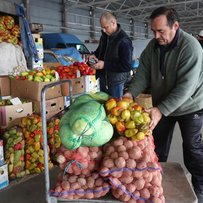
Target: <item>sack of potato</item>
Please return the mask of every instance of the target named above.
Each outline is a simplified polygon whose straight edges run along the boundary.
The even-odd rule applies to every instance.
[[[100,175],[109,179],[110,183],[112,187],[112,193],[115,198],[124,202],[132,203],[143,202],[164,203],[165,199],[163,193],[161,168],[158,162],[158,159],[154,151],[154,147],[153,136],[145,136],[145,138],[141,140],[137,140],[121,136],[114,140],[104,146],[104,152],[102,164],[100,171]]]
[[[75,199],[94,199],[99,198],[106,195],[109,191],[111,187],[109,183],[107,183],[104,179],[100,177],[98,173],[94,172],[87,176],[86,176],[82,174],[78,176],[69,174],[64,175],[63,173],[59,174],[58,178],[58,182],[56,187],[50,191],[50,195],[52,196],[70,200]]]
[[[59,167],[64,171],[64,174],[81,175],[81,174],[85,175],[89,175],[98,168],[102,158],[102,152],[101,147],[89,147],[83,146],[78,148],[74,150],[70,150],[62,146],[58,149],[57,156],[57,162],[59,163]]]

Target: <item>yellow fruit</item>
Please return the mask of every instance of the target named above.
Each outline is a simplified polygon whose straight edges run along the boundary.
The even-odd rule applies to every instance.
[[[145,134],[142,132],[138,132],[135,137],[136,137],[137,140],[143,140],[145,138]]]

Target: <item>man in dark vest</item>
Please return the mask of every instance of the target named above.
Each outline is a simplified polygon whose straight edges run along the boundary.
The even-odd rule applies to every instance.
[[[100,79],[100,90],[106,92],[111,96],[115,98],[121,98],[123,95],[124,84],[129,81],[131,77],[130,72],[132,68],[132,57],[133,49],[132,42],[128,35],[122,30],[120,26],[117,22],[116,17],[110,12],[106,12],[101,15],[100,19],[100,23],[102,30],[102,34],[99,45],[94,54],[89,57],[89,59],[95,59],[97,63],[93,65],[96,70],[96,77]]]

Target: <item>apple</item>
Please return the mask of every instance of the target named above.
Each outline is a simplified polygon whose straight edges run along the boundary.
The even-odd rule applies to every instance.
[[[133,120],[129,120],[131,121],[127,121],[125,124],[125,127],[128,129],[132,129],[136,128],[135,122]]]
[[[122,100],[130,102],[129,103],[129,104],[133,102],[133,99],[126,97],[122,97]]]
[[[112,99],[107,100],[105,104],[106,110],[109,111],[114,107],[116,107],[117,104],[115,99],[114,98],[110,98]]]
[[[131,114],[129,110],[128,109],[124,109],[126,110],[123,110],[121,114],[121,118],[125,121],[128,121],[130,118]]]
[[[131,118],[134,122],[136,118],[137,119],[140,115],[141,117],[141,113],[138,111],[131,111]]]
[[[126,137],[132,137],[136,135],[138,131],[137,129],[129,129],[125,130],[125,133],[124,133]]]
[[[108,114],[107,119],[108,117],[109,122],[113,125],[115,125],[118,120],[117,117],[111,114]]]
[[[117,106],[124,108],[122,109],[127,109],[130,103],[128,103],[130,102],[125,100],[121,100],[117,102]]]
[[[124,122],[120,121],[117,121],[115,125],[116,125],[116,128],[118,132],[124,132],[125,131],[125,127]]]
[[[135,102],[131,102],[133,103],[130,103],[128,108],[130,111],[134,111],[135,110],[141,112],[142,110],[142,106],[141,106],[137,103]]]
[[[138,132],[135,136],[134,138],[138,140],[143,140],[145,137],[145,133],[141,132]]]
[[[144,123],[148,123],[146,124],[150,123],[151,119],[149,115],[149,113],[145,112],[142,113],[144,119]]]
[[[110,110],[110,113],[115,116],[119,116],[123,110],[121,107],[117,106],[116,106],[114,107]]]

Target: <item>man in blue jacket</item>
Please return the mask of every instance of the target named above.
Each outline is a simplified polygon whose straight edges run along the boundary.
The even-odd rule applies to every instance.
[[[133,49],[132,42],[128,35],[122,30],[120,26],[117,22],[116,17],[110,12],[104,12],[100,18],[100,22],[102,30],[102,34],[99,45],[97,49],[94,53],[94,55],[90,56],[91,59],[95,59],[97,63],[93,66],[97,70],[96,75],[100,80],[100,90],[105,92],[115,98],[120,98],[123,96],[124,84],[129,81],[131,77],[130,72],[132,68],[131,63],[132,65],[132,57]]]
[[[178,15],[173,8],[161,7],[152,12],[150,17],[151,21],[151,29],[154,34],[154,39],[151,40],[141,55],[138,70],[133,79],[127,91],[124,96],[132,98],[135,97],[149,87],[151,92],[153,103],[153,108],[149,109],[151,120],[150,127],[153,132],[155,146],[155,150],[161,163],[167,160],[175,125],[178,121],[183,141],[182,148],[183,146],[184,164],[192,176],[192,183],[196,194],[200,203],[203,203],[203,143],[201,131],[203,119],[203,51],[197,39],[180,29]]]

